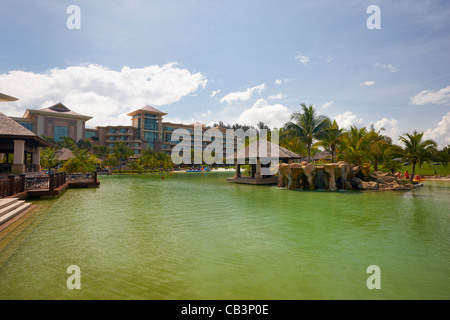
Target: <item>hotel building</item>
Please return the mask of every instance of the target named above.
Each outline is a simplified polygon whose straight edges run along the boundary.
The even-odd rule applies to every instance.
[[[172,133],[177,129],[186,129],[191,135],[192,150],[201,145],[202,151],[209,142],[198,141],[199,139],[194,136],[194,132],[195,124],[188,125],[163,121],[163,117],[168,114],[149,106],[144,107],[128,114],[131,118],[131,125],[105,126],[98,126],[92,129],[85,127],[88,120],[93,119],[91,117],[79,114],[71,110],[61,103],[57,104],[47,108],[36,110],[27,110],[22,118],[12,117],[11,118],[40,137],[45,136],[53,138],[57,142],[61,141],[64,136],[70,137],[76,141],[83,139],[90,139],[93,145],[104,146],[112,149],[117,142],[125,142],[128,147],[133,150],[135,157],[139,157],[146,148],[151,148],[157,152],[163,152],[170,155],[173,148],[180,141],[172,141]],[[215,128],[220,130],[223,134],[224,142],[224,151],[226,147],[225,128]],[[199,124],[203,134],[209,127]]]

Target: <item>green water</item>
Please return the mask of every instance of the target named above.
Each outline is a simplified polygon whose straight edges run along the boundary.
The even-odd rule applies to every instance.
[[[241,185],[225,182],[230,173],[180,173],[171,175],[122,176],[103,176],[100,189],[71,189],[57,200],[35,201],[41,207],[28,227],[5,246],[0,253],[0,299],[450,299],[450,182],[427,182],[425,187],[411,192],[317,192],[281,190],[276,187]],[[66,268],[75,264],[81,268],[81,290],[68,290]],[[376,264],[381,270],[381,290],[368,290],[366,268]]]

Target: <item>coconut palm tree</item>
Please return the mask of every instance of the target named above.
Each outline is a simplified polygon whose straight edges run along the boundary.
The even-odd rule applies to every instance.
[[[296,137],[306,144],[307,149],[308,153],[308,162],[312,161],[311,160],[311,148],[313,144],[314,140],[318,140],[322,138],[325,134],[325,130],[331,127],[331,122],[329,118],[323,115],[317,115],[314,106],[310,105],[308,108],[303,102],[301,105],[303,112],[294,112],[291,116],[291,121],[287,122],[284,127],[284,131],[287,137]]]
[[[113,150],[111,154],[111,157],[117,161],[119,165],[119,173],[121,173],[121,169],[122,163],[127,161],[127,158],[133,155],[133,151],[129,148],[125,142],[121,141],[120,142],[114,144]]]
[[[367,130],[365,127],[359,128],[355,126],[351,126],[350,130],[346,132],[341,138],[342,151],[339,157],[344,160],[353,164],[358,165],[362,164],[366,155],[367,146],[365,138],[367,134]]]
[[[326,129],[323,136],[319,142],[316,145],[324,147],[326,149],[330,150],[330,151],[332,155],[332,160],[333,164],[335,162],[336,152],[337,148],[340,143],[340,139],[344,133],[344,129],[339,128],[338,124],[337,124],[336,120],[334,120],[330,128]]]
[[[64,137],[63,137],[61,141],[57,142],[57,149],[59,149],[66,148],[72,150],[70,151],[75,151],[76,147],[76,143],[75,140],[70,137],[66,136]]]
[[[40,162],[42,167],[47,168],[49,172],[53,167],[57,166],[59,162],[57,158],[56,150],[52,148],[48,147],[46,147],[41,151],[40,158]]]
[[[370,163],[374,166],[374,170],[378,172],[378,165],[382,163],[384,159],[386,151],[392,143],[392,139],[389,137],[381,134],[381,131],[384,131],[384,128],[380,128],[377,132],[374,128],[373,123],[371,126],[371,130],[366,134],[365,141],[367,145],[367,156]]]
[[[404,144],[404,148],[402,150],[402,158],[412,164],[412,170],[410,180],[412,182],[414,178],[416,164],[420,168],[423,162],[429,161],[431,158],[431,152],[436,148],[437,144],[432,140],[427,140],[423,141],[423,132],[421,133],[415,131],[411,134],[407,133],[400,137],[400,141]]]

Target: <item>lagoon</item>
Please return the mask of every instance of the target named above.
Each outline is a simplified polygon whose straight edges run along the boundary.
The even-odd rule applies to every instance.
[[[190,173],[100,176],[100,189],[70,189],[58,199],[35,201],[41,207],[29,220],[25,229],[0,241],[0,299],[450,299],[450,181],[428,181],[423,188],[405,192],[347,191],[332,192],[283,190],[276,187],[232,184],[225,180],[233,173]],[[81,290],[69,290],[66,285],[67,266],[78,265],[81,271]],[[367,267],[378,265],[381,271],[381,290],[369,290],[366,285]]]

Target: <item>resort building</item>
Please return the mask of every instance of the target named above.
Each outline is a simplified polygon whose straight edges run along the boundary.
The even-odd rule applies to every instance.
[[[63,137],[70,137],[75,141],[82,139],[90,139],[93,145],[104,146],[112,149],[117,142],[125,142],[128,147],[133,150],[134,157],[139,157],[146,148],[151,148],[157,152],[163,152],[170,155],[173,147],[177,145],[180,141],[172,141],[172,134],[177,129],[186,129],[191,135],[191,141],[192,149],[199,149],[203,150],[210,142],[197,141],[202,139],[194,136],[195,128],[201,128],[202,137],[204,132],[210,128],[201,124],[184,124],[168,122],[163,122],[163,117],[168,114],[149,106],[138,109],[128,114],[131,118],[131,125],[103,126],[98,126],[94,128],[86,128],[86,122],[93,117],[82,115],[71,110],[61,103],[50,107],[36,110],[27,109],[23,117],[10,117],[15,121],[33,133],[40,137],[48,137],[53,138],[55,142],[61,141]],[[222,132],[224,140],[224,151],[227,146],[225,136],[226,128],[216,128]]]
[[[129,148],[131,148],[136,156],[140,156],[145,149],[150,148],[157,152],[163,152],[170,155],[173,148],[180,141],[172,141],[172,133],[177,129],[186,129],[191,135],[191,139],[192,149],[195,149],[197,145],[201,145],[202,151],[205,146],[209,144],[208,142],[197,141],[199,138],[194,136],[195,123],[190,125],[168,122],[163,122],[163,117],[168,114],[150,106],[146,106],[128,114],[131,118],[131,126],[98,126],[94,129],[86,129],[86,138],[91,139],[94,145],[106,146],[113,149],[115,143],[122,141],[126,143]],[[210,127],[200,124],[198,124],[203,134]],[[223,132],[225,138],[225,128],[217,128]]]
[[[59,103],[50,107],[36,110],[28,109],[22,118],[14,117],[10,118],[14,120],[30,131],[41,137],[45,136],[53,138],[55,142],[61,141],[63,137],[67,136],[77,141],[81,139],[85,139],[85,122],[93,118],[92,117],[79,114],[71,110],[61,103]]]

